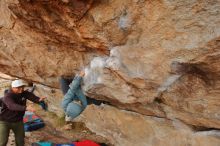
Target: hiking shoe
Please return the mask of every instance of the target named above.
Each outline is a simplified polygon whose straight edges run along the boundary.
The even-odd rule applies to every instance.
[[[72,120],[72,118],[70,116],[66,115],[65,118],[66,123],[67,122],[71,122]]]

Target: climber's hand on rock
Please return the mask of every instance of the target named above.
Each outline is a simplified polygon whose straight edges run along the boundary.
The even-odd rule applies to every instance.
[[[85,71],[81,71],[79,75],[79,76],[84,77],[85,75]]]

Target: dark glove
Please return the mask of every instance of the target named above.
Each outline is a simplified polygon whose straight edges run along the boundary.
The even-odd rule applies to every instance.
[[[42,108],[43,110],[47,111],[48,109],[48,105],[43,101],[42,100],[39,104]]]

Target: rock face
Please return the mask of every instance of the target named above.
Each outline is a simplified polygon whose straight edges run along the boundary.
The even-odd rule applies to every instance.
[[[220,0],[189,1],[179,0],[94,0],[56,0],[52,1],[42,0],[0,0],[0,7],[1,16],[0,23],[0,72],[13,76],[36,82],[54,88],[58,88],[58,77],[62,75],[70,76],[85,68],[86,74],[84,81],[84,90],[87,95],[93,98],[103,100],[116,108],[108,107],[101,109],[97,107],[92,110],[86,110],[84,120],[88,119],[86,123],[93,131],[108,138],[114,145],[128,145],[140,142],[138,145],[162,145],[170,145],[202,145],[201,137],[209,145],[219,145],[218,130],[220,126],[220,20]],[[103,124],[89,116],[91,112],[100,113],[102,118],[108,119],[111,114],[117,122],[107,121]],[[189,129],[185,131],[177,128],[172,125],[177,121]],[[57,106],[60,97],[54,96],[51,100]],[[165,137],[175,137],[176,132],[179,143]],[[132,125],[127,123],[126,119],[138,122]],[[162,133],[150,128],[149,123]],[[152,117],[164,119],[159,122]],[[206,134],[214,132],[215,137]],[[197,134],[202,132],[194,132],[203,130],[205,134]],[[140,134],[137,129],[143,130]],[[138,114],[138,119],[134,114]]]
[[[105,137],[108,137],[110,142],[115,145],[125,146],[129,145],[130,146],[134,145],[145,146],[161,146],[165,145],[172,146],[184,146],[188,145],[193,146],[208,146],[206,145],[216,146],[220,144],[219,134],[220,134],[217,130],[196,132],[192,130],[181,122],[177,120],[168,120],[161,118],[156,118],[148,117],[141,115],[125,111],[120,111],[114,108],[105,105],[100,107],[93,106],[89,106],[83,115],[81,120],[85,121],[88,127],[94,131],[96,131],[96,134],[99,134]],[[93,114],[90,113],[93,111]]]

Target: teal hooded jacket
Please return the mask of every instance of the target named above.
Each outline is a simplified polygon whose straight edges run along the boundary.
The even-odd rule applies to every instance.
[[[87,100],[86,97],[82,91],[81,87],[82,77],[78,76],[76,76],[73,80],[71,84],[68,86],[70,87],[66,94],[65,94],[63,99],[61,105],[66,115],[71,116],[69,117],[74,118],[80,115],[82,111],[86,108],[87,104]],[[79,102],[80,100],[80,104]]]

